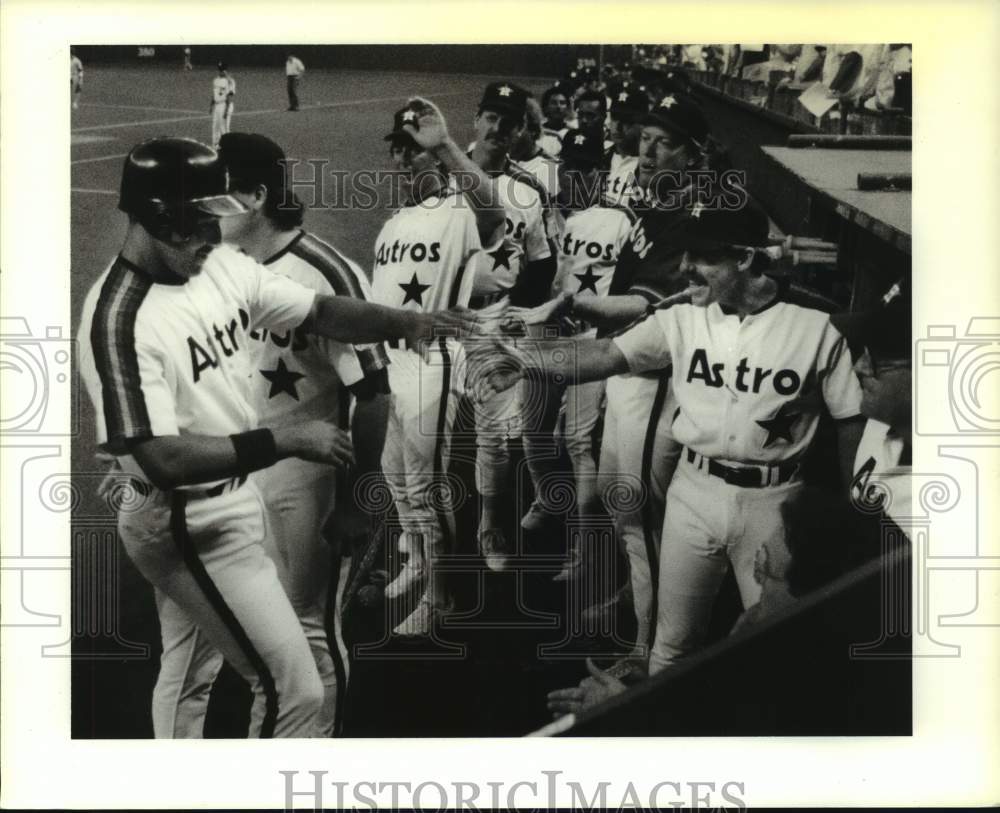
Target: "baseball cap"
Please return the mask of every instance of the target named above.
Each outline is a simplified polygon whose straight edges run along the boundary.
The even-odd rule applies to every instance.
[[[625,84],[612,97],[610,112],[612,117],[620,120],[637,119],[649,112],[649,100],[647,95],[636,86]]]
[[[858,356],[867,348],[871,356],[877,360],[911,358],[912,349],[911,302],[908,297],[897,297],[887,304],[862,311],[833,314],[830,321],[846,339],[854,356]]]
[[[418,103],[412,101],[399,110],[394,114],[393,127],[392,131],[384,136],[384,141],[399,142],[411,145],[415,145],[411,135],[403,128],[404,124],[410,124],[417,128],[420,108]]]
[[[220,70],[227,70],[228,65],[224,62],[220,61],[219,63],[218,61],[217,68]]]
[[[479,105],[479,110],[489,110],[517,119],[523,119],[526,109],[527,91],[513,83],[507,82],[493,82],[486,86],[482,99]]]
[[[708,124],[701,109],[692,98],[684,94],[668,93],[642,119],[643,124],[658,126],[677,133],[701,146],[705,144],[709,131]]]
[[[270,193],[284,190],[286,185],[285,168],[285,154],[281,147],[269,138],[256,133],[231,132],[220,136],[219,154],[229,173],[231,187],[238,182],[264,185]]]
[[[748,247],[763,247],[769,243],[769,221],[764,209],[748,198],[744,204],[736,209],[708,207],[696,202],[680,230],[677,247],[687,250],[713,250],[735,246]]]
[[[561,140],[560,159],[566,164],[577,164],[590,167],[599,165],[604,155],[603,138],[593,132],[571,129],[565,133]]]

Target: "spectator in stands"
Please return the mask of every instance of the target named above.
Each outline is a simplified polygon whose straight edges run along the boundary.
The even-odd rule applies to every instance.
[[[832,94],[844,101],[855,105],[875,94],[876,86],[888,46],[883,44],[869,44],[865,45],[828,45],[822,72],[822,80]]]
[[[912,69],[912,52],[910,44],[893,44],[885,51],[876,82],[875,94],[864,101],[864,108],[874,111],[896,108],[903,109],[908,115],[911,107],[910,94],[910,85]]]
[[[743,72],[743,78],[753,81],[768,82],[772,71],[777,71],[788,75],[789,80],[794,73],[797,61],[804,47],[800,44],[769,45],[770,58],[763,62],[756,63],[745,68]]]
[[[806,44],[802,46],[802,50],[797,61],[792,83],[798,85],[812,83],[821,79],[826,52],[826,47],[822,45]]]

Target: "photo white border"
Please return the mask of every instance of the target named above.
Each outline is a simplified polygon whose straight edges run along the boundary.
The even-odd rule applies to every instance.
[[[139,3],[5,0],[2,9],[0,150],[2,234],[2,315],[24,317],[34,330],[72,323],[66,276],[70,271],[70,127],[66,80],[69,44],[316,42],[646,42],[660,37],[671,42],[740,41],[913,42],[915,83],[913,254],[915,337],[925,336],[927,325],[955,325],[960,336],[971,318],[1000,316],[996,260],[1000,127],[1000,95],[995,92],[1000,5],[989,2],[815,2],[809,11],[793,2],[636,3],[478,2],[364,3]],[[330,780],[541,781],[541,771],[564,771],[559,782],[609,780],[616,788],[667,781],[744,782],[747,805],[968,805],[1000,802],[996,719],[1000,719],[997,628],[949,628],[949,642],[963,646],[961,658],[917,658],[914,669],[915,733],[914,738],[808,739],[422,740],[272,741],[72,741],[69,736],[69,659],[40,658],[40,646],[59,643],[62,630],[2,627],[2,807],[135,808],[280,808],[284,802],[281,770],[326,770]],[[988,465],[980,467],[978,532],[983,554],[998,555],[996,523],[987,503],[997,491],[996,434]],[[941,444],[989,443],[990,438],[918,438],[914,471],[936,471]],[[69,572],[56,578],[45,610],[69,618]],[[943,587],[937,612],[957,612],[968,603],[961,581]],[[920,409],[947,411],[945,393],[920,390]],[[20,500],[17,477],[3,477],[4,507]],[[5,566],[20,548],[8,525],[3,536]],[[982,582],[996,604],[996,573]],[[68,558],[68,514],[62,526]]]

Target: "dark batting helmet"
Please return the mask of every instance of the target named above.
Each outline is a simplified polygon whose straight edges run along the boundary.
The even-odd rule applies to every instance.
[[[238,214],[247,210],[240,202],[228,194],[228,177],[226,169],[215,150],[193,139],[168,137],[161,137],[144,142],[133,148],[126,158],[122,175],[118,208],[135,218],[153,235],[162,239],[172,233],[188,238],[208,219]]]

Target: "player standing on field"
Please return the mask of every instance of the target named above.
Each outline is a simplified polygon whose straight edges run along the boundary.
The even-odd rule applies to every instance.
[[[288,111],[299,111],[298,87],[305,70],[304,64],[296,56],[289,54],[286,60],[285,66],[287,86],[287,91],[289,102]]]
[[[139,503],[119,512],[118,527],[126,552],[155,590],[164,648],[153,698],[153,724],[156,737],[200,737],[212,681],[192,667],[192,655],[208,640],[254,688],[251,736],[312,736],[324,691],[306,637],[263,547],[265,527],[261,497],[248,475],[291,456],[344,468],[354,462],[348,434],[327,421],[315,420],[273,429],[258,427],[251,385],[250,332],[265,329],[282,333],[298,327],[343,342],[372,342],[404,335],[413,344],[441,329],[472,329],[476,323],[462,312],[428,315],[390,309],[344,297],[325,296],[270,272],[245,255],[222,245],[218,218],[242,213],[246,208],[227,193],[227,173],[214,150],[191,139],[161,138],[139,144],[127,155],[118,207],[130,217],[123,248],[85,297],[79,336],[81,374],[95,407],[98,443],[131,478]]]
[[[340,486],[336,467],[298,459],[286,459],[253,475],[265,503],[269,523],[268,550],[309,642],[324,688],[324,704],[317,721],[316,736],[331,737],[338,721],[336,711],[346,692],[346,665],[335,636],[335,602],[341,543],[351,527],[367,536],[366,507],[356,505],[355,483],[378,474],[388,412],[387,357],[381,343],[354,347],[299,331],[275,332],[265,330],[249,332],[258,413],[262,422],[274,428],[319,418],[351,432],[356,464]],[[330,245],[302,229],[303,207],[286,184],[284,151],[270,139],[258,134],[230,133],[221,137],[220,156],[229,173],[230,192],[248,211],[222,220],[222,240],[237,246],[272,271],[325,295],[371,300],[370,285],[360,268]],[[332,513],[335,527],[346,531],[333,534],[334,550],[321,533]]]
[[[679,407],[672,434],[685,448],[668,490],[660,560],[657,624],[649,671],[657,672],[696,650],[706,635],[712,608],[726,571],[732,565],[745,609],[758,601],[761,586],[752,575],[757,548],[785,533],[781,508],[801,490],[800,463],[815,437],[821,410],[826,409],[836,421],[841,468],[846,489],[862,426],[859,414],[861,391],[845,341],[825,313],[788,302],[788,287],[762,274],[757,253],[768,241],[768,221],[763,212],[749,202],[742,209],[708,208],[692,210],[676,244],[685,250],[681,266],[692,302],[658,311],[617,338],[576,343],[573,355],[561,347],[541,346],[538,357],[524,362],[581,383],[628,371],[637,372],[674,367],[674,391]],[[495,373],[494,386],[511,386],[518,374]],[[555,356],[559,349],[570,361]]]
[[[510,82],[493,82],[486,87],[475,119],[476,143],[470,155],[473,162],[498,183],[498,191],[507,219],[504,239],[495,249],[481,251],[473,261],[474,284],[470,306],[475,310],[506,304],[535,306],[548,299],[556,268],[549,205],[545,191],[534,176],[515,165],[507,155],[525,127],[527,91]],[[504,526],[509,507],[511,466],[507,443],[510,436],[526,428],[525,449],[529,463],[539,455],[531,447],[530,433],[537,414],[528,415],[526,426],[515,393],[499,393],[476,406],[476,429],[477,443],[476,484],[482,501],[478,535],[480,548],[490,569],[504,570],[510,550]],[[552,409],[546,399],[535,399],[534,405],[543,425]],[[473,377],[479,369],[473,354],[468,360]]]
[[[233,109],[236,86],[235,80],[228,73],[226,63],[218,62],[218,75],[213,79],[212,92],[212,100],[210,104],[210,113],[212,117],[212,140],[213,148],[218,149],[222,134],[229,133]]]
[[[71,49],[71,86],[72,108],[77,110],[79,106],[79,97],[82,91],[83,81],[83,67],[82,62],[76,54]]]
[[[483,249],[501,244],[504,216],[496,184],[453,143],[439,110],[431,103],[417,97],[395,114],[393,130],[384,138],[390,143],[390,155],[400,174],[402,207],[385,223],[376,240],[373,283],[374,301],[420,312],[468,304],[473,284],[472,259]],[[382,467],[394,498],[402,528],[398,549],[406,557],[402,570],[385,590],[387,598],[396,598],[419,586],[423,592],[414,610],[393,629],[396,634],[412,637],[431,634],[436,617],[451,605],[444,578],[435,569],[435,562],[447,551],[454,527],[453,514],[436,504],[435,493],[447,493],[446,473],[451,431],[457,405],[455,393],[462,389],[455,365],[461,347],[456,340],[442,337],[422,356],[414,346],[398,341],[389,349],[392,407]],[[461,193],[448,183],[448,172],[457,173]]]

